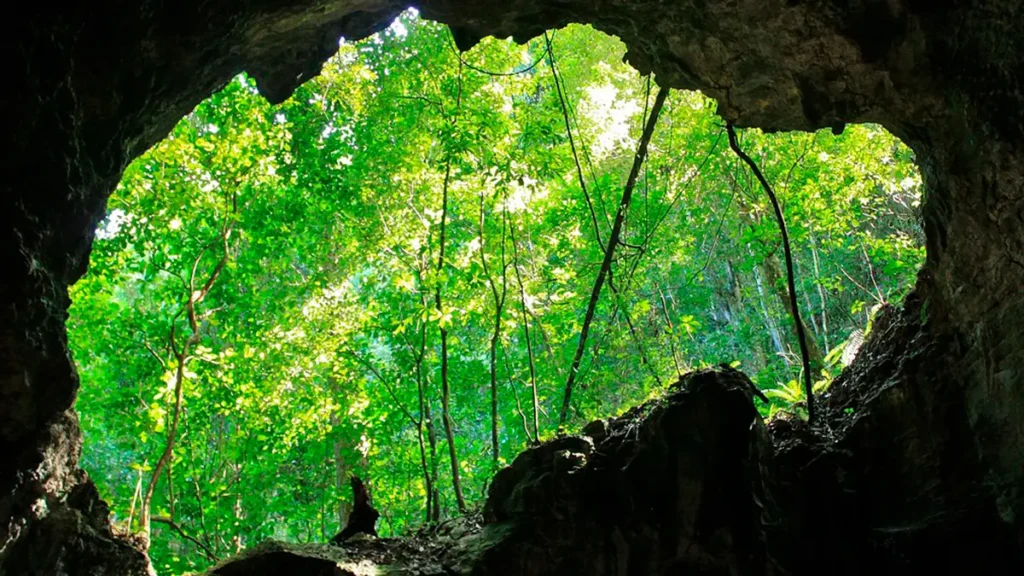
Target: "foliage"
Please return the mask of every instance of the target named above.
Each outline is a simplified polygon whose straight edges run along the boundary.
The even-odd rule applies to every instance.
[[[459,59],[447,29],[407,13],[385,32],[359,43],[343,43],[321,73],[278,108],[267,105],[248,76],[239,76],[180,122],[169,136],[130,166],[110,202],[109,216],[97,232],[89,274],[74,287],[69,336],[84,384],[77,405],[87,440],[84,460],[122,529],[137,530],[142,495],[172,434],[175,386],[182,385],[181,419],[166,470],[156,479],[152,516],[174,521],[153,524],[152,558],[161,573],[196,570],[266,537],[325,542],[337,531],[349,499],[347,474],[367,477],[385,536],[458,512],[441,411],[441,328],[447,330],[451,418],[462,488],[470,504],[481,502],[490,476],[536,437],[555,434],[562,393],[603,251],[597,239],[607,238],[652,97],[649,81],[621,62],[622,44],[589,28],[572,26],[552,35],[553,53],[592,210],[583,195],[543,37],[524,46],[490,39]],[[729,151],[711,101],[696,93],[674,91],[666,102],[610,268],[615,289],[601,293],[569,414],[572,425],[616,413],[653,395],[687,369],[736,362],[784,406],[802,401],[799,386],[787,393],[800,368],[779,270],[778,231],[761,188]],[[802,310],[821,355],[824,382],[841,369],[834,352],[868,321],[873,305],[903,298],[924,257],[916,211],[922,185],[910,152],[879,126],[850,126],[844,135],[743,131],[742,144],[775,186],[790,224]],[[223,251],[225,266],[197,308],[196,341],[178,379],[171,332],[187,336],[195,281],[210,277]],[[440,268],[442,198],[446,189],[444,255]],[[497,418],[492,424],[492,381]]]

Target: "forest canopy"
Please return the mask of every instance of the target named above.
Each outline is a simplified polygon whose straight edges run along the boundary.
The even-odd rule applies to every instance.
[[[77,404],[86,441],[82,465],[95,480],[119,530],[146,535],[156,570],[169,575],[199,570],[266,538],[327,542],[343,523],[350,502],[349,475],[365,478],[380,516],[379,533],[394,536],[478,507],[494,472],[527,446],[653,398],[686,371],[725,363],[744,370],[770,399],[762,414],[805,416],[800,359],[779,232],[769,199],[750,170],[730,149],[725,125],[702,94],[672,90],[661,108],[658,83],[623,63],[623,44],[583,25],[553,31],[524,45],[491,38],[460,55],[448,30],[409,11],[385,31],[358,43],[343,41],[321,73],[279,106],[269,106],[250,77],[241,74],[180,121],[167,138],[131,164],[109,202],[107,217],[96,233],[89,273],[73,287],[69,337],[83,383]],[[878,125],[854,125],[842,132],[770,134],[739,129],[739,142],[772,183],[788,222],[798,299],[815,389],[823,392],[855,354],[879,305],[903,298],[925,258],[918,213],[922,184],[911,151]],[[646,125],[651,129],[646,155],[637,155]]]

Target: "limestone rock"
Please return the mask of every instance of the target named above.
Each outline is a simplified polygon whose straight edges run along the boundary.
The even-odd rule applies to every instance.
[[[763,538],[764,523],[777,513],[765,504],[771,497],[764,493],[765,467],[770,465],[774,449],[761,418],[750,400],[746,376],[734,370],[697,372],[685,375],[666,397],[643,405],[607,423],[605,436],[598,442],[586,436],[562,438],[528,450],[497,475],[489,493],[486,511],[488,519],[503,526],[509,535],[483,552],[473,574],[651,574],[775,574]],[[579,455],[568,470],[562,463],[569,454]]]

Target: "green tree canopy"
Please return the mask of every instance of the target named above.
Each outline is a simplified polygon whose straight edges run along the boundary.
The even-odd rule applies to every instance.
[[[200,569],[266,537],[323,542],[339,529],[349,501],[347,474],[367,479],[386,535],[459,513],[458,491],[471,508],[482,501],[491,474],[531,442],[557,434],[563,391],[619,203],[657,92],[656,83],[622,63],[623,45],[587,27],[571,26],[522,45],[491,39],[460,56],[447,29],[409,13],[384,32],[358,43],[343,42],[322,73],[277,108],[266,103],[249,77],[240,75],[183,119],[166,139],[131,164],[110,201],[108,217],[97,232],[89,274],[73,288],[69,338],[84,383],[77,404],[86,438],[85,465],[110,503],[118,529],[150,533],[155,568],[170,575]],[[699,93],[672,91],[658,119],[584,344],[567,423],[571,427],[619,412],[661,391],[684,371],[721,363],[737,364],[778,402],[763,411],[795,410],[803,398],[777,228],[768,198],[731,151],[713,104]],[[827,132],[775,134],[741,131],[742,144],[776,188],[790,225],[801,310],[816,353],[813,378],[822,390],[852,357],[878,304],[903,298],[924,258],[917,210],[922,186],[911,152],[879,126],[858,125],[837,137]]]

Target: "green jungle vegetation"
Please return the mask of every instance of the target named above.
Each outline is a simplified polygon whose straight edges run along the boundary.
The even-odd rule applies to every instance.
[[[490,38],[460,57],[448,29],[407,12],[385,31],[357,44],[345,42],[317,76],[280,106],[269,106],[250,77],[240,75],[182,119],[169,135],[127,168],[96,234],[89,273],[73,287],[69,340],[83,382],[77,404],[86,441],[83,463],[110,504],[116,529],[149,537],[155,568],[164,575],[198,571],[266,538],[326,542],[339,528],[350,505],[349,474],[365,478],[381,516],[380,535],[399,535],[479,507],[492,474],[530,444],[615,414],[657,395],[686,371],[726,363],[742,368],[772,400],[762,411],[806,417],[801,358],[789,304],[780,232],[768,196],[734,152],[712,101],[695,92],[660,93],[657,84],[622,62],[625,48],[616,38],[576,25],[520,45]],[[917,211],[923,186],[911,152],[880,126],[856,125],[835,137],[831,132],[771,134],[739,129],[739,142],[775,188],[788,223],[812,377],[820,391],[852,360],[878,305],[903,298],[925,258]],[[654,128],[646,156],[636,163],[642,132]],[[619,207],[629,187],[632,195],[619,219]]]

